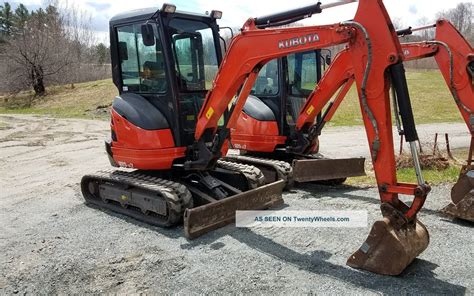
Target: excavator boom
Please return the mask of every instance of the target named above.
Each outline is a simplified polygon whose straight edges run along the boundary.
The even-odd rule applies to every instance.
[[[472,110],[474,110],[474,101],[470,98],[474,97],[474,87],[472,83],[472,75],[469,74],[469,68],[473,67],[474,63],[474,52],[468,41],[458,32],[452,24],[445,20],[439,20],[436,25],[436,33],[435,40],[409,43],[402,43],[403,55],[404,61],[408,61],[417,60],[429,57],[434,57],[445,80],[451,92],[466,124],[470,132],[473,133],[471,123]],[[351,64],[347,60],[347,50],[342,50],[335,58],[329,69],[326,71],[317,88],[309,96],[298,117],[297,126],[297,130],[303,130],[314,124],[319,109],[322,110],[343,84],[347,89],[353,82],[354,70]],[[336,110],[338,105],[332,105],[329,111],[332,115]],[[341,96],[340,94],[335,102],[340,100]],[[330,120],[332,116],[327,118],[326,122]],[[328,70],[333,68],[334,72]],[[338,75],[334,74],[336,70]]]
[[[381,0],[365,0],[360,2],[354,20],[327,26],[314,26],[299,28],[258,29],[255,19],[248,20],[242,29],[242,34],[233,39],[215,79],[212,90],[208,94],[198,117],[195,135],[197,151],[195,159],[187,163],[188,167],[204,168],[221,155],[221,150],[229,135],[229,130],[241,112],[259,70],[268,61],[288,54],[307,51],[344,43],[348,43],[348,59],[353,67],[364,120],[381,199],[385,221],[379,222],[388,227],[373,226],[371,237],[379,237],[375,240],[368,240],[347,262],[351,266],[385,274],[399,274],[428,244],[428,235],[425,227],[417,220],[416,215],[423,205],[430,188],[421,178],[418,184],[405,184],[397,182],[392,133],[389,88],[392,82],[399,98],[402,117],[408,140],[413,146],[417,138],[403,65],[403,53],[397,36],[390,19]],[[230,104],[230,114],[221,134],[216,134],[219,118]],[[398,199],[399,194],[415,196],[412,204],[408,206]],[[247,50],[254,44],[262,44],[252,51]],[[321,109],[312,107],[315,114],[321,113]],[[388,263],[383,266],[379,263],[384,259]],[[399,245],[393,246],[393,241],[399,241]],[[410,244],[410,248],[403,247]]]
[[[452,24],[445,20],[438,20],[434,26],[425,27],[422,29],[436,27],[435,40],[401,44],[405,61],[417,60],[429,57],[434,57],[458,108],[466,124],[471,135],[471,142],[467,164],[463,166],[458,182],[454,186],[452,192],[452,202],[441,211],[451,216],[471,221],[474,221],[474,206],[473,196],[470,192],[474,187],[474,168],[471,164],[474,138],[474,87],[472,82],[473,74],[470,69],[474,68],[473,50],[469,43],[456,29]],[[300,113],[297,123],[297,130],[304,131],[310,129],[314,124],[316,116],[336,93],[340,88],[341,90],[334,101],[326,110],[327,116],[323,116],[321,123],[313,128],[319,132],[309,136],[310,141],[315,141],[323,125],[331,119],[337,107],[354,80],[354,70],[347,60],[349,55],[345,49],[337,55],[329,69],[324,75],[317,88],[312,92]],[[402,30],[403,35],[410,34],[412,29]]]

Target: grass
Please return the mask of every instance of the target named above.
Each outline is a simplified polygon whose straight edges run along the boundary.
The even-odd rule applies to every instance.
[[[118,93],[115,87],[110,79],[75,84],[73,88],[69,85],[50,87],[47,88],[47,95],[43,97],[35,97],[32,92],[22,92],[14,96],[4,96],[0,97],[0,113],[35,114],[42,114],[56,117],[75,118],[108,118],[108,113],[103,111],[106,107],[110,106],[113,99]]]
[[[107,118],[107,112],[96,112],[98,107],[109,106],[117,93],[116,89],[111,80],[103,80],[76,84],[74,88],[67,86],[48,87],[46,96],[41,98],[35,98],[31,92],[24,92],[10,97],[0,96],[0,113],[42,114],[56,117]],[[450,93],[439,71],[412,71],[407,72],[407,76],[416,123],[460,122],[462,120]],[[354,86],[342,103],[329,125],[334,126],[350,126],[363,124],[357,94]]]
[[[32,92],[22,92],[14,96],[0,96],[0,113],[40,114],[57,117],[64,117],[108,119],[107,108],[117,94],[117,90],[110,79],[76,84],[73,88],[69,85],[64,86],[48,87],[46,97],[35,98]],[[450,93],[439,71],[408,71],[407,76],[416,123],[461,122],[462,120]],[[361,125],[362,121],[360,109],[356,91],[354,86],[337,111],[330,125],[335,126],[346,126]],[[424,177],[431,184],[437,184],[447,182],[456,182],[461,164],[453,162],[446,170],[424,170]],[[364,177],[349,178],[347,183],[353,185],[367,185],[372,186],[376,183],[373,171],[368,170],[368,175]],[[416,176],[413,168],[397,170],[397,175],[400,182],[416,182]],[[456,157],[463,160],[467,154],[466,150],[454,152]],[[4,123],[0,122],[0,129],[8,128]]]
[[[426,181],[431,185],[437,185],[445,183],[452,183],[457,181],[460,171],[461,165],[453,165],[444,170],[423,170],[423,176]],[[369,172],[367,176],[348,178],[345,184],[356,186],[376,186],[376,180],[373,172]],[[398,182],[407,183],[417,183],[417,179],[416,177],[415,170],[411,168],[406,168],[397,170],[397,178]]]
[[[420,71],[407,71],[407,79],[416,124],[430,123],[453,122],[462,122],[462,119],[450,92],[440,72],[436,70]],[[336,112],[331,122],[331,126],[350,126],[363,124],[357,93],[354,85]]]
[[[457,181],[463,161],[467,157],[468,151],[468,147],[463,149],[456,149],[452,151],[453,157],[457,160],[451,161],[448,168],[441,170],[428,169],[423,171],[423,178],[431,185],[436,185],[446,183],[452,183]],[[375,186],[376,182],[375,176],[371,166],[370,168],[366,168],[367,174],[366,176],[348,178],[345,184],[356,186]],[[417,179],[415,171],[413,168],[403,168],[397,170],[397,178],[399,182],[413,183],[417,183]]]

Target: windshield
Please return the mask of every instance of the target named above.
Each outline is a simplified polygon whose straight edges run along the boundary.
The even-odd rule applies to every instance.
[[[313,91],[316,85],[317,77],[317,59],[320,57],[316,55],[316,51],[308,51],[310,52],[299,53],[288,55],[288,75],[290,88],[289,89],[289,95],[294,96],[305,98]]]
[[[156,24],[149,25],[154,32],[155,40],[154,45],[145,45],[142,36],[142,24],[131,24],[133,25],[122,26],[117,28],[117,32],[119,44],[119,54],[120,60],[123,91],[154,93],[161,93],[166,91],[167,87],[161,43],[156,34],[157,30]]]
[[[259,72],[258,76],[254,85],[250,93],[258,97],[261,96],[273,96],[278,94],[279,90],[278,67],[278,63],[277,59],[273,59],[262,67],[262,68]]]
[[[202,91],[209,90],[212,86],[212,82],[217,72],[218,67],[216,51],[214,40],[213,32],[209,25],[203,22],[177,18],[170,20],[169,28],[172,42],[172,48],[175,60],[175,65],[178,78],[178,84],[181,91]]]

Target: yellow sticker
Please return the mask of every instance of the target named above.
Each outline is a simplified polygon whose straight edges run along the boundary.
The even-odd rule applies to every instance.
[[[195,120],[195,116],[193,115],[187,115],[186,118],[187,121],[194,121]]]
[[[307,115],[309,115],[313,112],[314,108],[313,105],[309,105],[311,106],[307,109],[307,112],[306,110]]]
[[[211,106],[207,111],[206,114],[206,118],[209,119],[210,119],[210,117],[214,114],[214,110]]]

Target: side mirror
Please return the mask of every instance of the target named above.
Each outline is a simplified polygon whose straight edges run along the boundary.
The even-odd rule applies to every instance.
[[[118,43],[119,57],[121,61],[129,60],[128,59],[128,52],[127,43],[125,42],[120,42]]]
[[[151,46],[155,45],[155,39],[153,27],[151,24],[143,24],[141,27],[142,40],[144,45],[147,46]]]
[[[330,53],[329,55],[328,53],[325,57],[325,61],[326,65],[330,66],[328,65],[330,65],[332,61]]]

